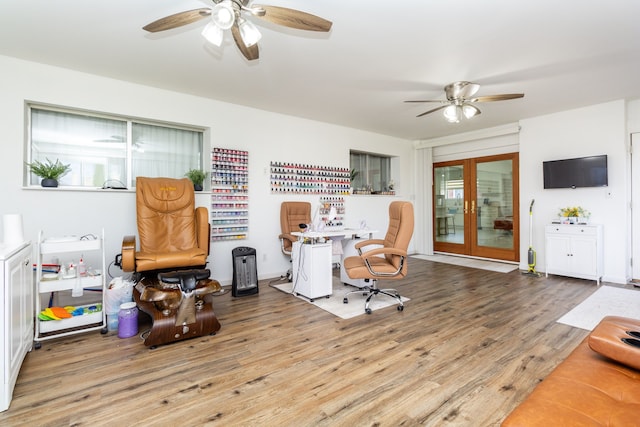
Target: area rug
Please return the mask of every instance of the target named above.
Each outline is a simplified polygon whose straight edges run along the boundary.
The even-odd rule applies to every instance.
[[[365,314],[364,307],[366,297],[359,293],[350,294],[348,298],[348,304],[343,303],[344,296],[347,292],[358,289],[352,286],[344,285],[339,279],[334,277],[332,294],[329,298],[323,297],[317,298],[310,302],[309,299],[302,296],[295,296],[298,298],[343,319],[348,319]],[[370,308],[374,311],[393,306],[393,310],[396,310],[396,300],[392,298],[384,296],[376,296],[371,301]],[[288,282],[281,284],[271,285],[281,291],[291,295],[292,287],[292,282]],[[402,297],[403,302],[409,301],[409,298]]]
[[[500,262],[489,261],[463,257],[438,254],[433,255],[414,255],[411,257],[425,260],[461,266],[492,271],[504,273],[508,273],[517,269],[519,265]]]
[[[598,290],[588,297],[581,303],[570,311],[561,317],[557,322],[565,324],[590,331],[594,329],[603,317],[610,315],[640,319],[640,290],[627,289],[609,286],[601,286]]]

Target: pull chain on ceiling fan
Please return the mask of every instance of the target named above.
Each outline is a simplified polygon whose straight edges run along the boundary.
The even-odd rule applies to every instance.
[[[458,123],[463,116],[468,119],[472,118],[482,113],[473,103],[499,101],[520,98],[524,97],[524,94],[505,94],[473,97],[479,89],[481,85],[465,81],[457,81],[444,87],[447,100],[409,100],[404,102],[411,103],[420,103],[431,102],[440,103],[443,105],[417,115],[419,117],[441,110],[446,120],[452,123]]]
[[[217,46],[221,46],[224,36],[224,30],[230,29],[235,42],[237,46],[247,60],[254,60],[259,58],[259,52],[257,44],[261,37],[259,30],[250,20],[245,19],[244,14],[287,27],[309,31],[328,32],[331,28],[332,22],[311,14],[294,9],[265,5],[247,5],[251,0],[213,0],[214,6],[210,8],[201,8],[178,13],[159,19],[143,27],[144,30],[154,33],[180,27],[210,17],[211,21],[205,27],[202,32],[203,37],[209,42]]]

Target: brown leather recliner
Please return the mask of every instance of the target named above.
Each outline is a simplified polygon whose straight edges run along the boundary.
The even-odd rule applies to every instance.
[[[211,272],[205,268],[210,247],[210,228],[207,208],[195,206],[195,196],[192,182],[186,178],[182,179],[138,177],[136,181],[136,200],[137,222],[140,250],[136,250],[136,236],[125,236],[123,240],[121,266],[124,272],[133,272],[136,283],[134,290],[134,298],[141,310],[151,316],[153,325],[145,339],[145,345],[152,346],[215,333],[221,328],[213,311],[211,294],[221,289],[219,282],[209,278]]]

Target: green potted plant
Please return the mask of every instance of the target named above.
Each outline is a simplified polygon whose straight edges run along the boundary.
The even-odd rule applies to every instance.
[[[191,180],[194,186],[194,191],[203,191],[203,184],[207,174],[203,171],[199,169],[191,169],[184,175]]]
[[[63,164],[57,158],[55,162],[51,162],[48,158],[43,162],[36,160],[27,164],[33,174],[41,178],[42,178],[41,185],[43,187],[57,187],[59,178],[67,174],[71,169],[69,164]]]

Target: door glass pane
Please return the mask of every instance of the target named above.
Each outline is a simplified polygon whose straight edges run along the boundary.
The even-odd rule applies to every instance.
[[[476,170],[476,190],[477,198],[476,202],[477,228],[477,246],[512,249],[514,244],[513,231],[513,173],[511,160],[494,161],[477,163]]]
[[[463,165],[452,165],[454,166],[438,167],[434,169],[434,175],[435,237],[435,242],[443,242],[464,244],[464,215],[463,211],[464,196]]]

